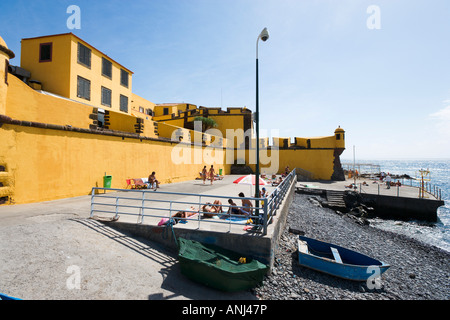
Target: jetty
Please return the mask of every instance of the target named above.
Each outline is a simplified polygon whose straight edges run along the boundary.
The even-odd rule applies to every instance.
[[[385,183],[375,180],[363,178],[350,178],[343,181],[306,181],[298,180],[296,186],[296,192],[320,195],[327,199],[329,206],[338,210],[345,210],[347,204],[345,200],[347,195],[357,193],[361,202],[368,207],[373,208],[373,214],[381,218],[404,220],[422,220],[430,222],[436,222],[438,218],[437,215],[437,209],[445,204],[438,194],[424,190],[421,188],[403,184],[400,186],[392,186],[388,189]]]

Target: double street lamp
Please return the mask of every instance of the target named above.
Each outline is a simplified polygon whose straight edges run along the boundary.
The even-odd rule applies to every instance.
[[[260,164],[259,157],[259,143],[260,145],[259,136],[259,94],[258,71],[258,46],[260,38],[264,42],[269,39],[269,34],[266,27],[264,28],[257,38],[256,49],[256,110],[255,114],[256,130],[256,166],[255,189],[255,198],[260,198],[259,183]],[[259,202],[258,200],[255,207],[259,207]]]

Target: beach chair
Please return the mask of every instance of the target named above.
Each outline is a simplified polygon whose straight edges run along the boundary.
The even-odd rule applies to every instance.
[[[133,179],[134,183],[135,189],[146,189],[147,187],[147,186],[142,180],[142,179],[138,178],[140,179]]]
[[[127,183],[126,188],[127,190],[129,186],[131,190],[132,189],[133,189],[131,181],[131,179],[126,179],[126,183]]]

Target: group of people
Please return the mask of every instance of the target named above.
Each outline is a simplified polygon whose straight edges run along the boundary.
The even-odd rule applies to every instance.
[[[203,181],[203,184],[205,184],[207,179],[210,179],[212,185],[214,180],[216,177],[215,169],[214,168],[212,164],[209,170],[208,171],[206,166],[204,166],[204,167],[200,173],[201,176]]]
[[[174,218],[180,218],[185,219],[201,213],[203,216],[203,218],[211,218],[219,214],[224,213],[222,204],[220,200],[216,200],[212,203],[208,202],[199,208],[192,206],[187,210],[179,211],[172,216]],[[253,205],[251,201],[245,198],[244,193],[240,192],[238,196],[245,199],[241,199],[241,206],[238,206],[232,199],[228,199],[229,208],[225,215],[240,215],[248,217],[252,216],[253,212]],[[263,197],[267,196],[267,191],[263,187],[260,193],[262,198]]]
[[[401,182],[398,180],[397,182],[393,182],[391,177],[389,173],[389,171],[386,175],[384,172],[381,172],[380,177],[380,181],[383,182],[383,179],[386,184],[387,189],[390,189],[391,186],[401,186]]]

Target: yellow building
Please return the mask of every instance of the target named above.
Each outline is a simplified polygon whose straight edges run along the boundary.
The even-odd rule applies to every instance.
[[[246,108],[209,108],[183,103],[168,103],[156,104],[132,92],[132,72],[103,53],[71,33],[22,40],[21,67],[30,74],[28,79],[21,78],[9,61],[15,56],[0,36],[0,142],[0,202],[9,204],[45,201],[89,194],[92,187],[102,186],[104,173],[113,176],[112,188],[126,188],[128,179],[146,177],[155,170],[162,184],[194,179],[202,166],[213,164],[225,174],[230,174],[234,165],[246,165],[255,170],[255,145],[252,111]],[[332,136],[305,138],[274,138],[271,145],[266,137],[260,140],[260,161],[261,173],[283,173],[285,167],[296,168],[301,175],[309,179],[340,180],[343,176],[339,157],[345,148],[344,130],[338,127]],[[213,118],[217,125],[213,130],[194,126],[195,117]]]
[[[132,90],[132,78],[133,72],[72,33],[22,39],[21,44],[21,67],[31,72],[31,79],[39,81],[43,90],[77,101],[100,108],[130,114],[131,110]]]

